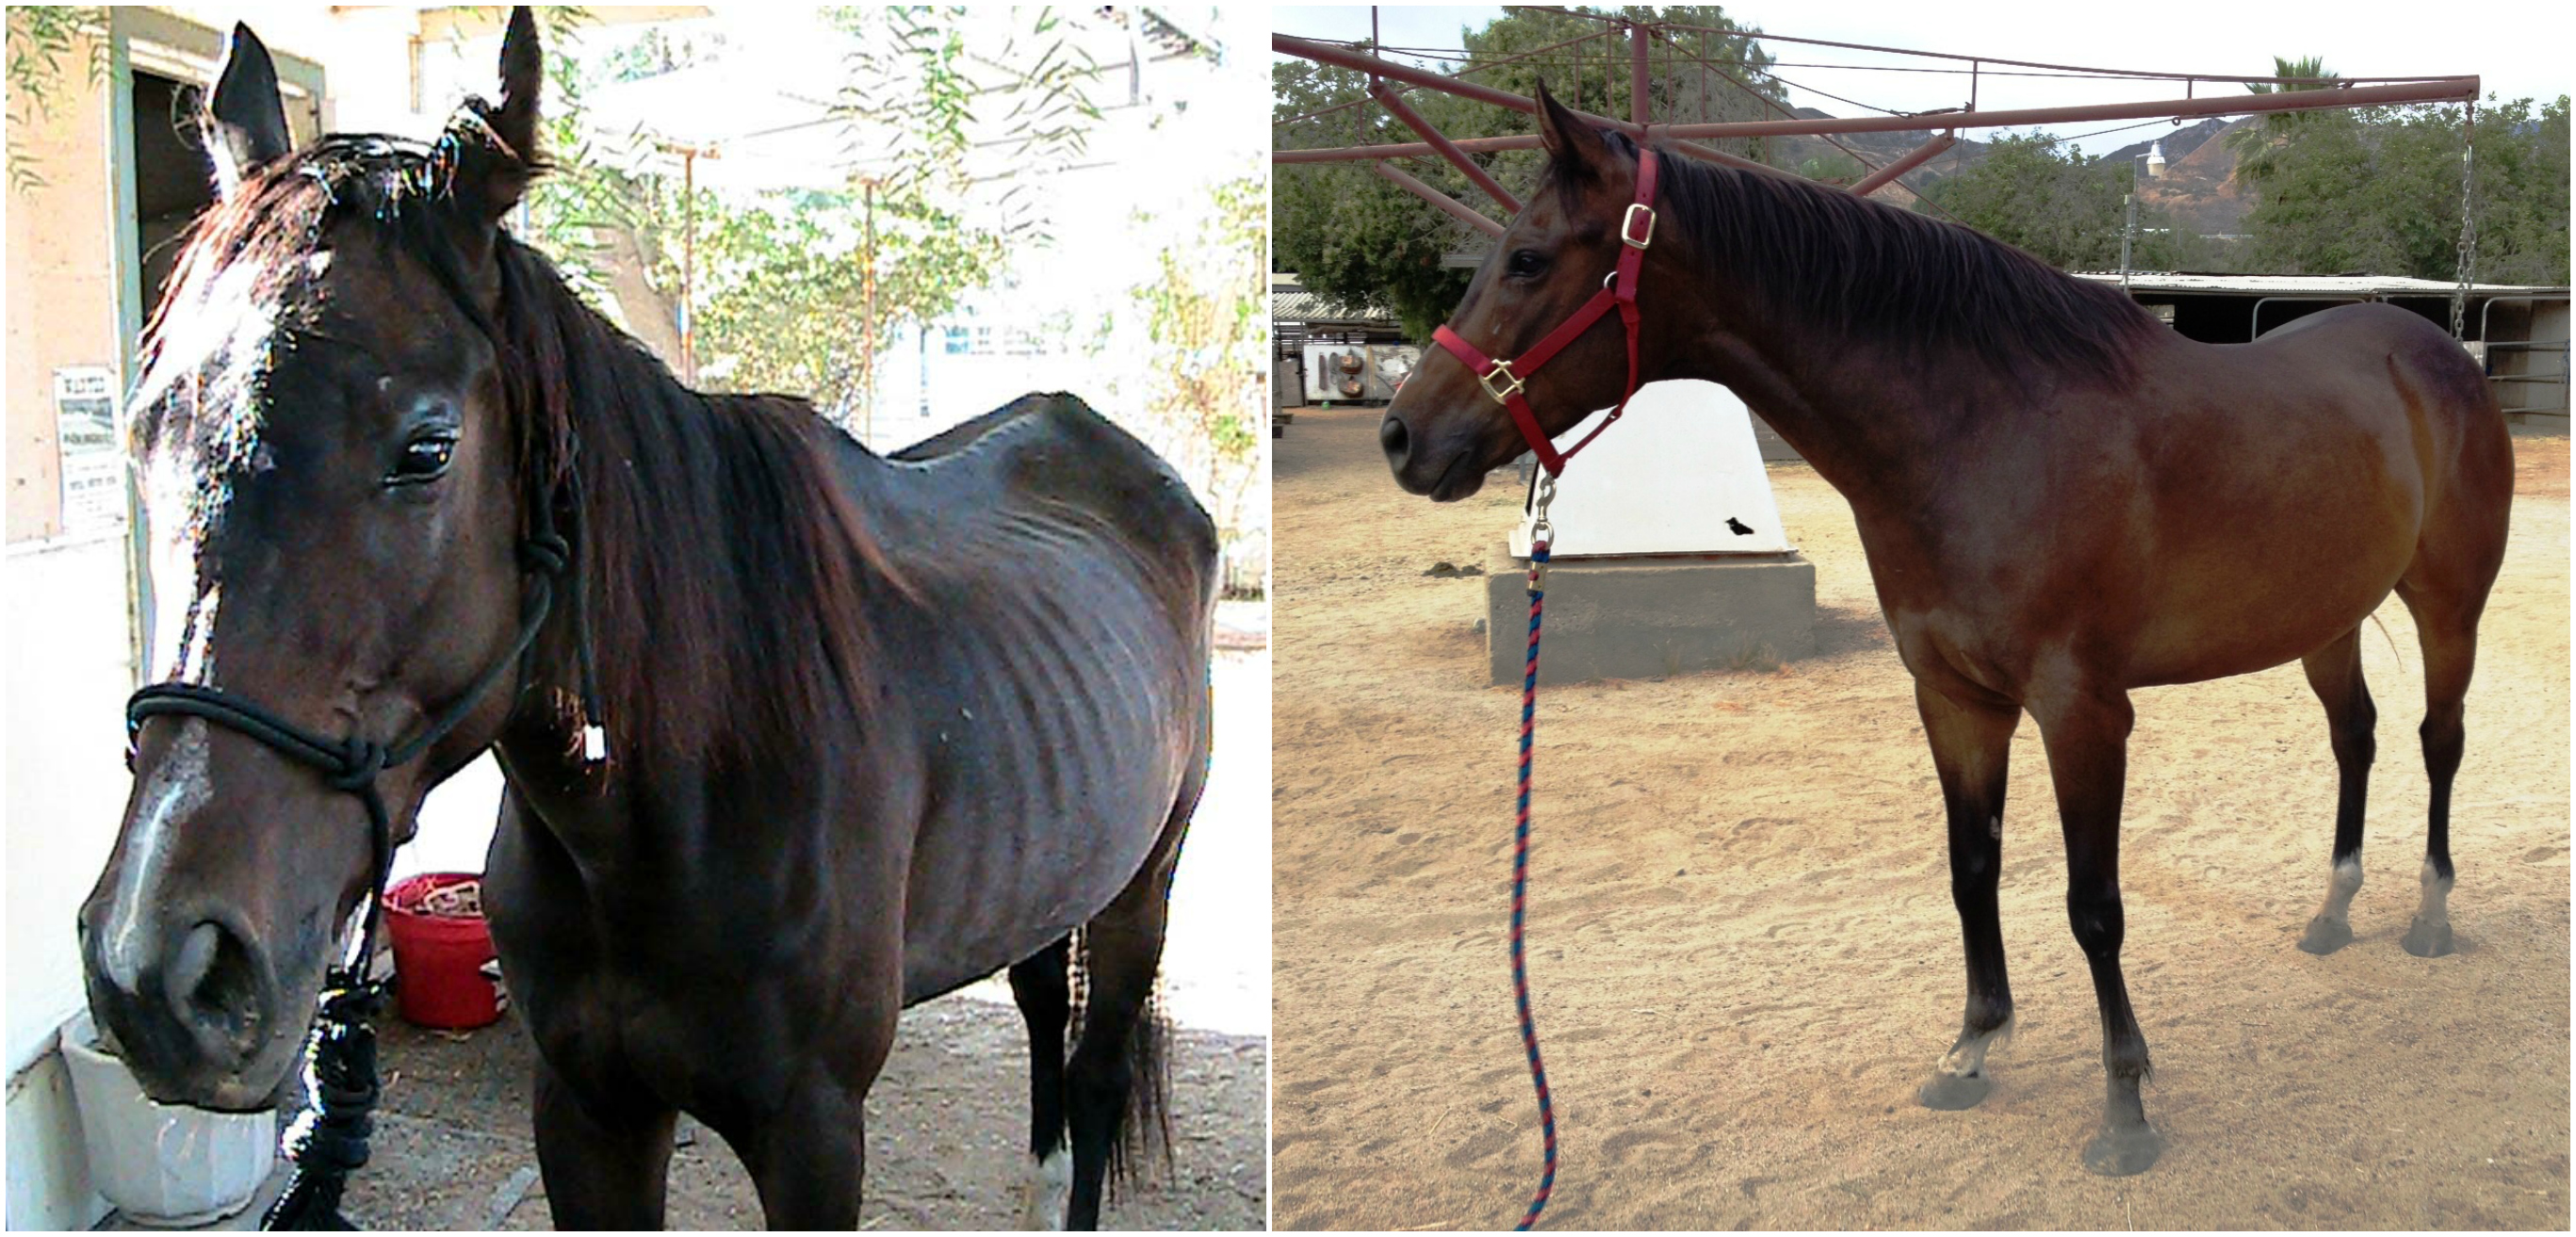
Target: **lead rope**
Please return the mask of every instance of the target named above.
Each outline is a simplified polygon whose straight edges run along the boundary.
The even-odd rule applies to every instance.
[[[1533,1229],[1551,1196],[1557,1166],[1558,1148],[1551,1096],[1534,1021],[1525,963],[1524,928],[1531,819],[1532,755],[1545,578],[1553,532],[1547,512],[1554,493],[1554,476],[1542,474],[1536,492],[1527,592],[1531,602],[1518,751],[1518,788],[1509,939],[1510,960],[1520,1031],[1537,1100],[1543,1135],[1543,1176],[1516,1231]]]

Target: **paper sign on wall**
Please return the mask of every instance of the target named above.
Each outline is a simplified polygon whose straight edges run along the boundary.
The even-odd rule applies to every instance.
[[[61,481],[61,525],[66,536],[121,528],[127,519],[127,502],[123,483],[124,463],[117,439],[115,410],[116,396],[112,371],[104,367],[67,367],[54,370],[54,396]]]

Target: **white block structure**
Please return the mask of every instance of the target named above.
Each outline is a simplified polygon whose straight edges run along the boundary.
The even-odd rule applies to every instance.
[[[1638,389],[1618,424],[1574,458],[1559,481],[1550,513],[1555,532],[1551,560],[1662,554],[1782,554],[1794,550],[1782,526],[1745,403],[1728,388],[1712,382],[1689,380],[1653,383]],[[1603,408],[1555,440],[1560,451],[1575,446],[1609,415]],[[1510,538],[1511,554],[1525,559],[1530,549],[1530,519],[1525,512]],[[1729,521],[1753,531],[1735,533]]]
[[[1688,381],[1652,384],[1637,391],[1620,423],[1576,456],[1558,482],[1550,513],[1553,530],[1541,681],[1559,683],[1769,667],[1814,652],[1814,567],[1789,543],[1744,402],[1718,383]],[[1490,682],[1518,683],[1525,668],[1528,604],[1524,577],[1532,523],[1526,507],[1485,580]],[[1559,450],[1574,446],[1607,416],[1603,409],[1557,439]]]

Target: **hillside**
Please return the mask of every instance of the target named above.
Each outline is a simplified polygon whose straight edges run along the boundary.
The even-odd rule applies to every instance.
[[[2141,205],[2164,213],[2181,225],[2203,235],[2237,235],[2254,201],[2235,177],[2235,157],[2217,137],[2234,126],[2223,118],[2212,118],[2159,133],[2149,129],[2144,139],[2092,159],[2098,167],[2129,163],[2134,171]],[[1874,166],[1891,162],[1931,139],[1934,129],[1839,135],[1836,139]],[[1952,175],[1976,166],[1987,154],[1988,144],[1964,137],[1951,149],[1902,179],[1901,185],[1918,184],[1929,177]],[[1821,137],[1797,137],[1778,142],[1784,164],[1793,167],[1811,159],[1830,163],[1844,152]],[[2162,177],[2147,176],[2147,154],[2161,140],[2168,165]],[[1880,195],[1900,204],[1911,204],[1913,194],[1890,189]],[[1832,113],[1803,107],[1795,113],[1804,119],[1832,119]]]

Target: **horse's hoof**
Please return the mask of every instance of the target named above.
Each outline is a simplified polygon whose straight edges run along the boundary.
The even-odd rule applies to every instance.
[[[2417,957],[2430,958],[2446,956],[2455,952],[2452,930],[2448,922],[2429,924],[2421,918],[2416,918],[2401,943],[2406,952]]]
[[[2319,956],[2330,954],[2350,944],[2354,937],[2347,920],[2331,920],[2321,915],[2312,919],[2298,945],[2301,950]]]
[[[2128,1176],[2144,1172],[2156,1162],[2162,1152],[2162,1139],[2151,1126],[2141,1124],[2130,1127],[2104,1126],[2083,1151],[2083,1167],[2095,1175],[2115,1177]]]
[[[1991,1080],[1982,1074],[1964,1075],[1937,1072],[1918,1091],[1918,1100],[1926,1108],[1945,1111],[1960,1111],[1975,1107],[1989,1095],[1992,1089]]]

